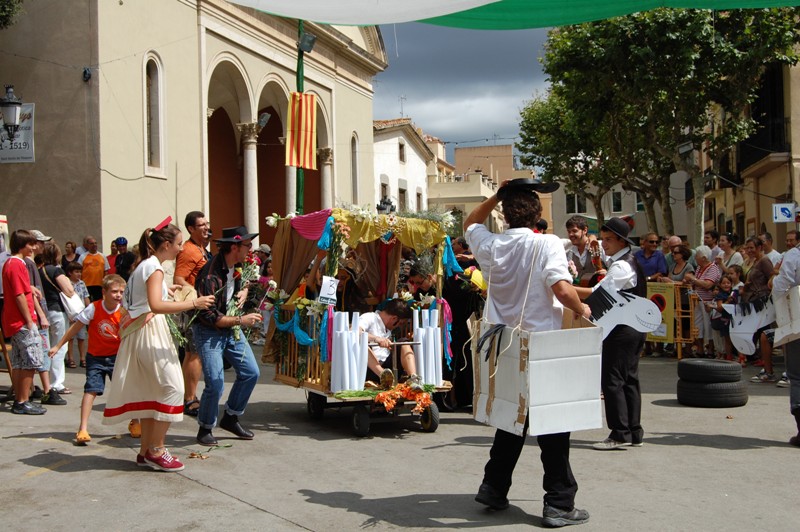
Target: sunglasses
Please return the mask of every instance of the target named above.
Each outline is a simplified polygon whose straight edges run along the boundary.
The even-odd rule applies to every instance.
[[[651,243],[656,244],[660,242],[659,240],[650,240],[647,242]]]

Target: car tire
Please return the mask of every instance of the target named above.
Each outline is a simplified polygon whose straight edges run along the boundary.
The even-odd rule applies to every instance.
[[[748,388],[747,383],[742,381],[734,382],[695,382],[679,380],[677,384],[677,398],[679,403],[686,406],[709,408],[727,408],[744,406],[748,401]]]
[[[742,367],[737,363],[732,361],[705,359],[684,359],[679,361],[678,366],[678,378],[686,382],[705,383],[734,383],[742,380]]]

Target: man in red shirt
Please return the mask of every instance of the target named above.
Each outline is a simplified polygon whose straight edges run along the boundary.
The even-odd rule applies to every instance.
[[[29,397],[34,375],[43,364],[45,355],[36,323],[36,313],[33,300],[33,292],[28,271],[24,260],[32,257],[36,247],[36,238],[27,230],[17,230],[10,236],[10,250],[12,255],[3,266],[2,280],[5,303],[2,318],[2,327],[5,335],[11,339],[12,347],[11,356],[13,385],[15,400],[11,410],[15,414],[40,415],[46,412],[46,408],[30,403]]]
[[[194,287],[197,275],[206,263],[210,255],[205,249],[210,239],[209,224],[205,217],[205,214],[199,211],[191,211],[185,217],[184,224],[190,236],[188,240],[184,242],[183,248],[177,257],[174,275],[174,283],[183,286]],[[202,365],[195,346],[192,330],[190,329],[186,331],[187,342],[182,366],[184,377],[184,414],[197,417],[199,409],[199,401],[196,396],[196,390],[202,371]]]

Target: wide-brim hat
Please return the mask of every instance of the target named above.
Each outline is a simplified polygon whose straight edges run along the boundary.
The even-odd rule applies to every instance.
[[[605,222],[605,224],[599,229],[611,232],[615,234],[632,246],[636,245],[628,237],[631,227],[626,221],[618,217],[613,217]]]
[[[246,226],[238,226],[236,227],[223,228],[222,233],[222,237],[214,240],[216,243],[238,243],[247,240],[251,240],[256,237],[259,233],[248,233]]]
[[[559,182],[542,182],[538,180],[530,178],[512,179],[498,190],[497,196],[500,201],[503,201],[507,198],[515,195],[527,193],[552,193],[560,187]]]

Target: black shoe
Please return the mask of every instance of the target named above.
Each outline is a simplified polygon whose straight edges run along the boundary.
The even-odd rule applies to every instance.
[[[30,397],[32,399],[40,399],[43,397],[44,393],[42,389],[38,386],[34,386],[34,390],[31,392]]]
[[[476,501],[489,507],[494,510],[503,510],[509,508],[509,502],[506,496],[502,494],[496,489],[485,482],[480,485],[479,490],[475,498]]]
[[[15,401],[11,409],[13,414],[28,415],[41,415],[47,412],[46,408],[36,405],[28,401],[21,403]]]
[[[211,429],[206,429],[201,427],[198,432],[196,439],[197,442],[203,445],[213,446],[217,446],[218,442],[212,433]]]
[[[543,512],[543,526],[550,528],[555,528],[570,525],[576,525],[588,522],[589,518],[589,513],[585,510],[574,508],[570,511],[564,510],[545,504]]]
[[[67,401],[61,397],[59,393],[52,387],[48,392],[43,395],[41,401],[42,404],[59,406],[67,404]]]
[[[242,427],[236,415],[230,415],[226,412],[221,419],[219,423],[219,427],[234,434],[240,439],[251,440],[254,438],[254,433]]]

